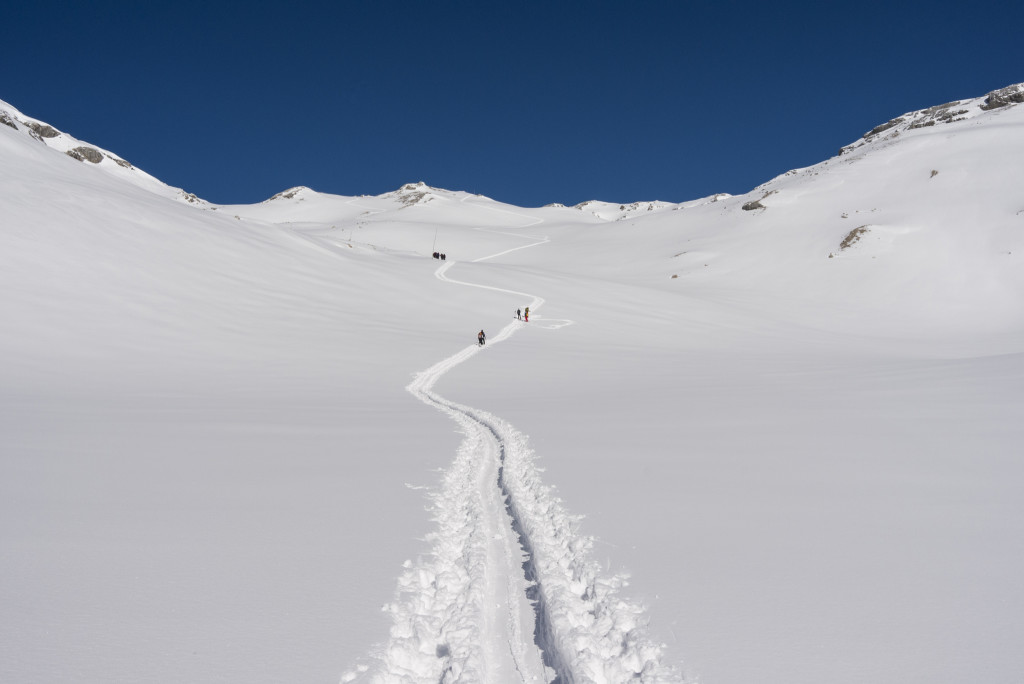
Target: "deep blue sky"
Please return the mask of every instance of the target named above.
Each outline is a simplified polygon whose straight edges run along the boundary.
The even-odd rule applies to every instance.
[[[75,136],[113,151],[162,180],[218,203],[251,203],[298,184],[342,195],[380,194],[415,180],[454,190],[466,190],[522,206],[582,201],[688,200],[719,192],[742,193],[782,172],[824,160],[874,126],[906,111],[982,94],[1024,79],[1024,11],[1020,2],[741,2],[557,2],[245,2],[33,2],[7,3],[0,13],[0,99]]]

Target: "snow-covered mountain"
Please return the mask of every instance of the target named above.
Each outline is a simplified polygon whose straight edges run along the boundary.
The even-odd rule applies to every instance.
[[[7,103],[0,101],[0,123],[15,131],[25,134],[50,149],[63,153],[72,159],[91,165],[114,177],[127,181],[139,187],[159,195],[205,208],[210,205],[195,195],[178,188],[171,187],[132,165],[132,164],[115,154],[92,144],[86,143],[39,120],[25,115]]]
[[[909,131],[971,120],[993,110],[1009,107],[1024,102],[1024,84],[1015,84],[988,94],[984,97],[955,101],[904,114],[877,126],[864,134],[860,140],[841,148],[840,155],[854,151],[866,145],[877,146],[896,139],[901,135]]]
[[[1024,546],[1021,443],[1024,430],[1024,85],[892,118],[822,163],[789,172],[739,196],[529,208],[415,182],[379,196],[344,197],[295,187],[255,205],[214,205],[164,184],[113,154],[0,104],[0,570],[0,679],[7,681],[576,681],[833,682],[1011,680],[1022,670]]]

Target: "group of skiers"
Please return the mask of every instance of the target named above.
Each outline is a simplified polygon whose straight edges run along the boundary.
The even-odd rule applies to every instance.
[[[442,260],[442,261],[446,260],[446,256],[444,253],[434,252],[433,253],[433,258]]]
[[[516,309],[516,319],[528,322],[529,318],[529,307],[525,307],[525,310]],[[486,338],[485,332],[481,329],[478,334],[478,342],[479,346],[483,346],[485,344]]]

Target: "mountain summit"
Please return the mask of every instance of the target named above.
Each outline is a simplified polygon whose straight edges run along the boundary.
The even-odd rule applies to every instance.
[[[1024,102],[1024,83],[1009,86],[992,92],[982,97],[966,100],[959,100],[904,114],[876,127],[865,133],[861,140],[841,148],[840,154],[847,154],[865,145],[894,140],[907,131],[968,121],[992,111]]]

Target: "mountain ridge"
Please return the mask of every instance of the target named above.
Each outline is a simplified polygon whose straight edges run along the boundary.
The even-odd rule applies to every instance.
[[[96,165],[112,173],[111,164],[118,169],[122,177],[150,190],[202,209],[245,205],[213,204],[192,193],[170,186],[138,168],[114,153],[71,136],[36,118],[25,115],[9,104],[0,99],[0,123],[30,136],[52,148],[80,161]],[[874,127],[857,140],[841,147],[836,157],[844,157],[891,142],[915,130],[969,121],[988,114],[996,113],[1024,102],[1024,83],[1016,83],[990,92],[982,96],[953,101],[905,113]],[[723,193],[680,202],[640,201],[620,203],[591,199],[569,207],[557,203],[549,204],[546,208],[566,208],[595,212],[595,216],[615,220],[631,217],[639,211],[650,211],[677,208],[733,196]],[[421,181],[404,185],[374,197],[392,198],[408,206],[430,201],[438,195],[471,194],[461,191],[432,187]],[[280,192],[260,204],[310,193],[349,199],[368,196],[347,196],[320,192],[304,186],[296,186]],[[778,178],[800,173],[803,169],[792,169],[736,197],[745,197],[754,194]]]

